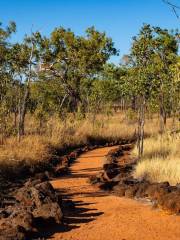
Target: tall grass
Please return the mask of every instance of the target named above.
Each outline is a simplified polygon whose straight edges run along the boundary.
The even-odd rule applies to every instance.
[[[50,143],[48,143],[48,139],[42,137],[37,135],[29,135],[23,138],[22,138],[21,142],[18,142],[16,137],[12,137],[6,140],[6,144],[0,146],[0,161],[3,162],[14,162],[14,163],[19,161],[32,162],[34,161],[39,162],[49,158],[50,156]]]
[[[38,123],[32,116],[28,116],[26,123],[26,134],[19,143],[17,137],[10,137],[5,141],[4,145],[0,145],[0,165],[6,165],[10,164],[15,165],[21,162],[25,163],[28,165],[33,165],[37,163],[46,161],[50,158],[52,153],[52,149],[62,149],[69,146],[75,146],[84,145],[88,143],[90,139],[105,139],[108,141],[113,141],[124,138],[129,138],[133,135],[134,131],[134,126],[132,125],[128,126],[127,122],[124,121],[124,117],[120,114],[108,116],[99,114],[96,118],[96,121],[93,122],[91,116],[90,116],[85,119],[77,119],[70,114],[66,121],[62,121],[56,116],[54,116],[44,123],[42,129],[38,129]]]
[[[90,139],[103,139],[107,141],[113,141],[121,139],[130,139],[135,133],[137,126],[135,119],[127,117],[124,113],[116,113],[109,115],[101,114],[97,114],[95,122],[91,114],[84,119],[80,119],[70,114],[67,119],[63,121],[58,118],[58,116],[53,116],[43,123],[40,129],[39,127],[39,123],[33,116],[28,115],[26,119],[26,134],[19,143],[17,137],[11,137],[7,139],[4,145],[0,145],[0,171],[2,166],[19,166],[22,164],[29,166],[35,165],[41,163],[46,163],[52,156],[55,149],[62,149],[74,146],[84,145],[89,143]],[[143,159],[137,166],[135,173],[135,177],[144,177],[146,174],[150,180],[155,181],[167,180],[174,183],[178,181],[178,171],[176,174],[178,167],[173,167],[178,164],[179,153],[178,146],[178,139],[173,143],[174,140],[165,136],[162,138],[157,135],[159,128],[157,115],[146,120],[145,131],[146,138],[145,143],[145,154]],[[171,125],[171,118],[168,121],[168,129]],[[174,168],[174,173],[166,168],[167,164],[169,169]],[[163,169],[169,172],[165,174],[162,169],[163,164]],[[169,176],[171,172],[172,177]]]
[[[164,136],[159,135],[155,137],[151,137],[147,139],[145,139],[144,146],[144,155],[142,159],[136,166],[136,168],[134,172],[134,176],[137,178],[144,178],[153,182],[159,182],[168,181],[171,185],[175,185],[180,182],[180,134],[172,135],[168,133],[167,133],[163,135]],[[133,154],[137,154],[137,150],[135,149]]]

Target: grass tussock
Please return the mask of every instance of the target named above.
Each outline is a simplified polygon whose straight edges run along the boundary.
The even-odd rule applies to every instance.
[[[144,155],[142,159],[137,165],[135,170],[134,175],[137,178],[145,178],[153,182],[159,182],[168,181],[171,185],[175,185],[180,182],[180,135],[178,135],[174,136],[169,134],[165,134],[162,136],[160,135],[146,139],[144,143]],[[137,150],[135,149],[133,154],[137,154]]]
[[[49,157],[50,155],[50,150],[49,145],[47,139],[45,139],[39,136],[30,135],[23,138],[22,138],[20,142],[17,141],[17,138],[13,137],[10,138],[6,140],[6,144],[0,146],[0,159],[2,162],[9,161],[15,162],[19,161],[34,162],[43,161]]]

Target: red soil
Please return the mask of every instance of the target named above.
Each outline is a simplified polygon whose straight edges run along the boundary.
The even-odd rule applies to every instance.
[[[76,205],[75,211],[65,213],[65,220],[68,224],[61,233],[60,231],[52,235],[49,239],[78,240],[156,240],[180,240],[180,216],[169,215],[159,210],[152,209],[152,207],[146,203],[139,202],[134,200],[107,195],[100,190],[96,186],[92,186],[88,181],[89,176],[97,173],[102,167],[104,157],[112,147],[93,150],[81,155],[70,168],[71,172],[69,175],[54,181],[52,181],[53,186],[69,196],[69,197]]]

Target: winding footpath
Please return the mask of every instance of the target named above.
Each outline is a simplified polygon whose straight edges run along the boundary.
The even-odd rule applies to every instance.
[[[96,187],[91,185],[88,180],[89,176],[95,174],[100,171],[103,164],[104,157],[113,147],[108,147],[104,148],[96,149],[83,154],[71,165],[69,175],[65,176],[51,182],[54,187],[67,197],[67,202],[70,198],[75,204],[75,209],[65,212],[65,228],[58,230],[57,228],[49,239],[60,240],[138,240],[180,240],[180,216],[169,215],[159,210],[152,209],[152,207],[146,203],[141,202],[125,198],[122,198],[106,194]]]

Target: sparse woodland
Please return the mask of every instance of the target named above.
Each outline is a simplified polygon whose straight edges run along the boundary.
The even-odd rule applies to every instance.
[[[136,1],[34,1],[6,1],[1,2],[0,12],[2,23],[0,19],[0,240],[50,239],[83,240],[117,240],[121,239],[146,240],[179,240],[180,234],[180,69],[180,6],[178,0]]]
[[[133,151],[139,161],[134,174],[139,177],[146,177],[152,180],[161,181],[169,181],[173,184],[180,182],[180,153],[179,149],[180,115],[180,58],[178,54],[179,32],[159,28],[144,24],[140,30],[138,35],[132,39],[130,54],[124,56],[119,65],[111,64],[109,60],[111,56],[118,54],[119,50],[114,47],[113,40],[104,33],[97,31],[94,27],[88,28],[83,36],[78,36],[69,29],[65,29],[61,27],[54,29],[49,37],[42,36],[40,32],[34,32],[29,36],[25,36],[22,43],[11,43],[11,36],[16,33],[16,24],[12,22],[6,27],[0,25],[0,161],[2,166],[27,164],[34,165],[38,162],[45,161],[51,157],[52,147],[60,148],[67,146],[86,144],[89,138],[105,138],[109,139],[130,138],[135,135],[137,139],[137,148]]]

